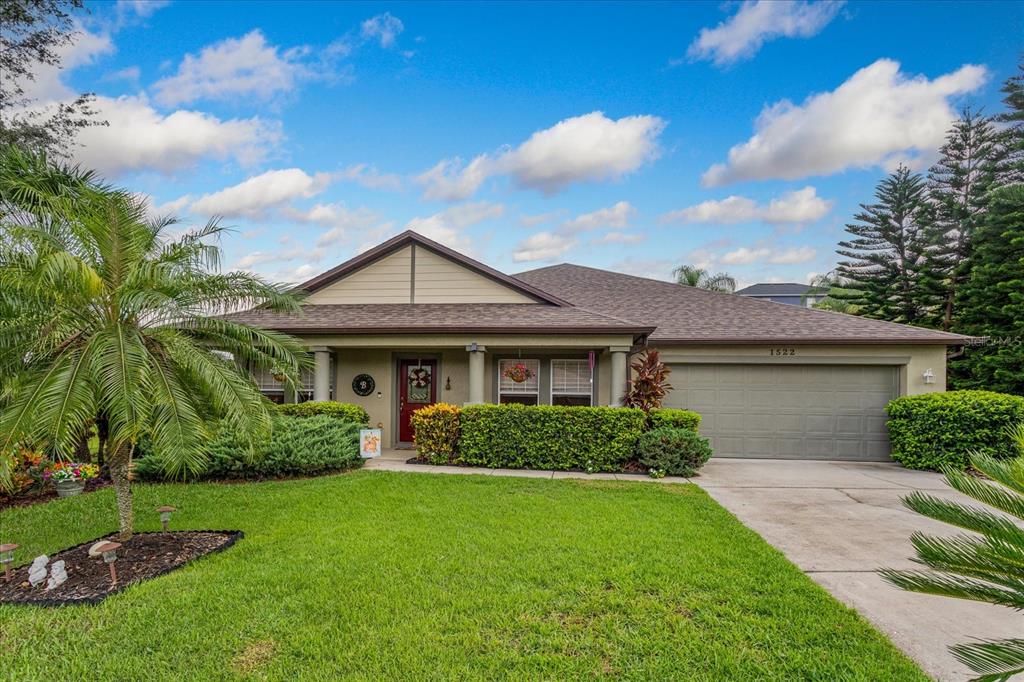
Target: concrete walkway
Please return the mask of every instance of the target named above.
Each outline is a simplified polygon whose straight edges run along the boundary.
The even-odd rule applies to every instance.
[[[957,529],[925,518],[904,508],[899,499],[917,489],[945,498],[973,502],[948,488],[939,474],[907,470],[894,463],[860,463],[786,460],[712,459],[694,479],[671,477],[659,479],[633,475],[478,468],[406,464],[413,451],[391,450],[365,463],[365,469],[440,474],[466,474],[557,479],[566,478],[698,484],[739,520],[758,533],[839,600],[860,612],[929,674],[940,680],[965,680],[973,676],[947,652],[948,645],[978,639],[1024,637],[1024,617],[1010,609],[948,598],[904,592],[886,583],[875,572],[880,568],[919,569],[910,559],[914,552],[908,538],[917,530],[940,536],[957,534]]]
[[[948,488],[939,474],[906,470],[897,464],[713,459],[693,481],[840,600],[859,611],[932,676],[942,680],[967,680],[971,675],[947,652],[947,645],[978,639],[1024,637],[1024,616],[1006,608],[943,597],[908,593],[887,584],[874,572],[879,568],[913,569],[920,567],[908,559],[914,554],[908,537],[916,530],[936,535],[954,535],[957,529],[922,517],[901,506],[900,498],[918,489],[940,497],[975,503]]]

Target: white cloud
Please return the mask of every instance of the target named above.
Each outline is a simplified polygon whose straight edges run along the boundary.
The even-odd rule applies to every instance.
[[[277,94],[292,91],[299,80],[312,76],[312,72],[301,60],[309,53],[307,48],[293,48],[282,51],[276,46],[269,45],[261,31],[257,29],[239,38],[229,38],[203,48],[198,55],[186,54],[175,74],[153,83],[154,99],[163,106],[174,106],[199,100],[235,100],[241,97],[252,96],[265,101]]]
[[[129,14],[133,14],[141,18],[146,18],[150,16],[160,9],[170,4],[170,0],[117,0],[116,9],[118,15],[122,17]]]
[[[634,244],[642,241],[646,238],[643,234],[618,231],[610,231],[592,241],[593,244]]]
[[[374,166],[365,163],[349,165],[337,174],[339,180],[351,181],[369,189],[398,190],[402,189],[402,180],[399,175],[390,173],[382,173]]]
[[[746,265],[761,262],[777,265],[796,264],[811,261],[816,255],[816,250],[808,246],[780,249],[765,247],[742,247],[724,254],[717,262],[726,265]]]
[[[137,86],[141,76],[141,71],[139,66],[131,66],[111,72],[103,76],[101,80],[107,82],[124,81]]]
[[[454,206],[426,217],[416,217],[409,221],[406,228],[417,232],[428,238],[439,242],[454,249],[464,251],[471,250],[472,242],[462,231],[475,224],[500,217],[504,215],[505,205],[486,202],[474,202]]]
[[[243,165],[251,165],[263,159],[268,150],[280,142],[282,135],[279,123],[258,118],[222,120],[211,114],[198,111],[180,110],[164,115],[155,110],[143,95],[116,98],[98,96],[93,105],[98,119],[107,121],[110,125],[86,127],[79,132],[77,140],[82,146],[74,152],[78,161],[103,173],[114,175],[127,171],[152,169],[167,173],[190,167],[203,158],[222,160],[233,158]]]
[[[660,217],[661,222],[728,224],[758,221],[763,221],[771,224],[812,222],[820,219],[828,213],[834,202],[817,196],[815,188],[809,186],[802,189],[789,192],[771,200],[767,205],[759,204],[751,199],[739,196],[730,196],[722,200],[710,200],[692,206],[667,213]]]
[[[386,12],[361,22],[361,34],[364,39],[370,40],[377,39],[381,48],[389,48],[393,46],[397,37],[404,29],[403,21]]]
[[[812,175],[828,175],[851,167],[866,168],[879,165],[888,168],[900,162],[924,165],[943,142],[946,132],[957,115],[950,101],[952,97],[976,90],[985,82],[987,73],[983,66],[966,65],[954,72],[929,80],[925,76],[909,77],[900,72],[900,63],[882,58],[857,72],[835,90],[810,96],[799,106],[784,99],[766,108],[755,121],[756,133],[748,141],[730,148],[728,162],[711,166],[701,178],[704,186],[719,186],[735,182],[779,178],[792,180]]]
[[[317,238],[317,245],[323,247],[342,243],[355,231],[361,232],[375,226],[380,226],[381,215],[366,207],[351,209],[340,203],[319,203],[308,209],[304,210],[287,207],[282,210],[283,215],[291,219],[331,228]],[[385,223],[383,227],[390,228],[391,223]]]
[[[577,240],[569,236],[547,232],[540,232],[530,236],[518,244],[512,255],[514,262],[550,261],[559,257],[578,244]]]
[[[549,196],[576,182],[612,180],[631,173],[658,156],[657,139],[667,123],[663,119],[650,115],[630,116],[612,120],[599,111],[566,119],[547,129],[536,132],[519,146],[494,155],[486,154],[475,157],[465,168],[460,158],[444,159],[416,179],[425,189],[425,197],[429,199],[460,200],[471,196],[488,177],[509,175],[521,186],[536,189]]]
[[[110,36],[106,34],[93,33],[76,24],[76,35],[73,42],[59,47],[56,51],[60,65],[38,65],[32,73],[34,79],[19,82],[25,92],[26,97],[37,100],[39,104],[44,105],[74,99],[79,93],[66,86],[61,77],[75,68],[94,63],[102,56],[114,53],[116,49]]]
[[[312,197],[324,190],[331,182],[331,174],[323,173],[309,174],[298,168],[268,171],[256,176],[251,177],[238,184],[201,197],[190,206],[194,212],[205,215],[260,217],[269,208],[279,206],[295,199]]]
[[[704,28],[689,48],[687,55],[692,59],[710,60],[720,66],[751,57],[768,41],[783,37],[811,37],[820,32],[836,15],[845,2],[828,0],[811,3],[803,1],[781,0],[747,0],[741,4],[737,13],[714,28]]]
[[[673,268],[677,265],[674,261],[667,259],[643,259],[627,258],[611,264],[610,269],[614,271],[647,278],[672,281],[671,273]]]
[[[284,262],[301,259],[309,259],[315,262],[322,259],[324,252],[320,249],[313,249],[300,245],[287,249],[281,249],[270,252],[260,251],[250,252],[239,259],[233,264],[233,269],[250,269],[258,265],[276,262]]]
[[[628,227],[629,220],[636,214],[636,209],[626,201],[620,201],[611,207],[601,209],[580,215],[563,223],[563,230],[572,233],[583,231],[588,231],[603,228],[623,228]]]

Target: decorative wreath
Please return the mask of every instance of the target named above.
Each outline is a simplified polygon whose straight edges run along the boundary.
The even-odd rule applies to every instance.
[[[429,369],[422,367],[417,367],[410,369],[408,377],[413,386],[417,388],[423,388],[429,386],[431,377]]]
[[[516,383],[523,383],[534,376],[534,371],[522,363],[518,363],[506,368],[503,372],[504,377]]]

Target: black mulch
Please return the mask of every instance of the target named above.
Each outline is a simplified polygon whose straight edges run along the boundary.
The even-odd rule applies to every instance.
[[[115,534],[96,539],[61,551],[49,557],[48,569],[57,561],[64,559],[68,580],[51,590],[46,590],[46,581],[34,588],[28,582],[29,563],[12,570],[12,580],[6,583],[0,573],[0,603],[57,606],[76,604],[95,604],[135,583],[151,579],[177,569],[198,558],[226,549],[244,536],[243,531],[182,531],[137,533],[117,551],[116,569],[118,578],[117,584],[112,584],[108,566],[101,557],[88,557],[89,548],[97,542],[107,540],[116,541]]]

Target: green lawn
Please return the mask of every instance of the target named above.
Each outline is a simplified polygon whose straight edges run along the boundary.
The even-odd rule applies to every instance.
[[[315,479],[255,484],[137,486],[141,530],[158,528],[154,506],[168,503],[180,508],[172,523],[179,529],[243,529],[247,536],[234,547],[171,574],[131,588],[99,605],[52,608],[0,606],[0,675],[6,679],[334,679],[593,678],[745,680],[781,679],[922,680],[922,673],[853,611],[843,607],[694,486],[366,472]],[[0,513],[0,538],[22,544],[21,561],[113,531],[113,496],[107,491]]]

